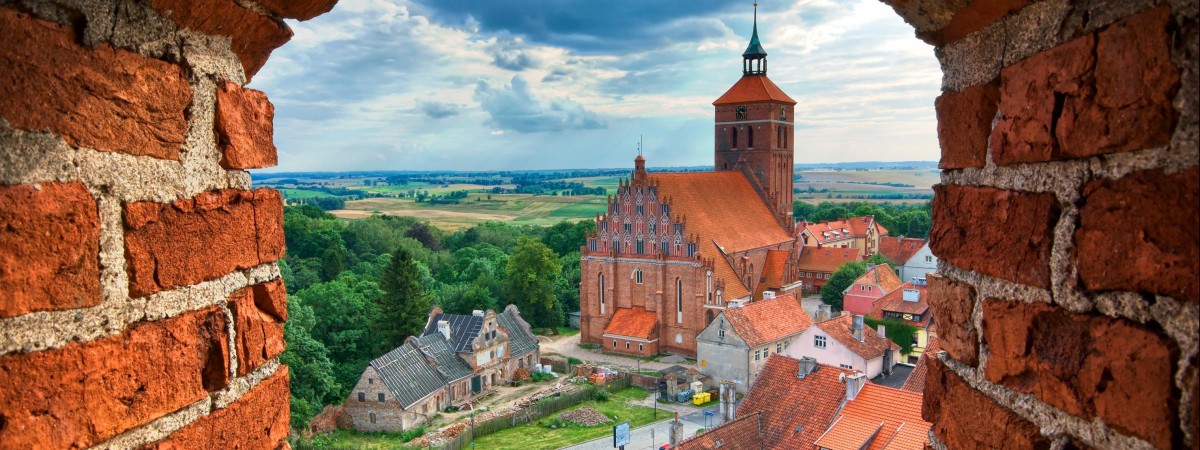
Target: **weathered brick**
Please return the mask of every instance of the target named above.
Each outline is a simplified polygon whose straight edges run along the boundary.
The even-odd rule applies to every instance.
[[[928,367],[922,410],[923,418],[931,423],[934,434],[947,448],[956,449],[1048,449],[1051,443],[1041,435],[1037,427],[975,390],[957,375],[945,367],[943,363],[935,358],[924,358]]]
[[[1171,391],[1178,350],[1170,340],[1148,329],[1122,320],[1096,315],[1074,314],[1050,305],[987,299],[984,303],[983,338],[990,354],[985,374],[988,380],[1034,396],[1051,405],[1087,420],[1097,417],[1116,430],[1143,438],[1160,448],[1171,448],[1173,426],[1177,419],[1178,396]]]
[[[1028,58],[1001,71],[1000,118],[991,136],[992,160],[1001,165],[1078,158],[1110,153],[1139,150],[1169,144],[1178,116],[1171,102],[1179,85],[1179,71],[1170,58],[1169,7],[1165,5],[1146,12],[1128,17],[1092,35],[1083,36]]]
[[[939,184],[934,186],[935,196],[933,202],[933,227],[930,237],[931,250],[941,258],[960,268],[976,271],[996,277],[1041,288],[1049,288],[1049,262],[1053,239],[1053,231],[1060,214],[1060,208],[1052,193],[1030,193],[986,188]]]
[[[975,366],[978,362],[978,333],[972,321],[972,313],[976,292],[972,286],[950,280],[940,275],[930,273],[928,283],[928,300],[938,321],[938,337],[941,349],[945,351],[953,358],[968,365]]]
[[[174,287],[193,284],[281,258],[284,252],[282,224],[282,201],[278,192],[270,189],[259,189],[254,191],[220,190],[202,193],[191,199],[180,200],[170,204],[145,202],[127,204],[124,213],[126,230],[125,241],[131,295],[143,296]]]
[[[225,408],[203,417],[177,431],[162,441],[142,448],[167,450],[204,448],[219,449],[275,449],[284,444],[289,432],[289,375],[287,366],[281,366],[276,373],[265,379],[235,402]]]
[[[99,243],[99,221],[96,201],[81,183],[44,183],[36,187],[32,185],[0,186],[0,231],[0,271],[0,318],[14,316],[34,311],[70,309],[100,304],[98,253]]]
[[[952,17],[945,27],[931,33],[922,33],[922,39],[944,45],[955,41],[989,25],[1012,12],[1020,9],[1031,2],[1031,0],[990,0],[988,1],[976,1],[966,2],[965,6],[954,12]]]
[[[74,343],[60,349],[25,354],[17,353],[0,356],[0,417],[4,417],[4,426],[0,428],[0,446],[8,448],[85,448],[202,399],[210,392],[224,387],[228,381],[228,336],[224,314],[216,307],[154,322],[134,324],[122,334],[86,343]]]
[[[240,87],[234,83],[227,82],[217,89],[217,107],[215,125],[217,137],[223,156],[220,164],[227,169],[242,169],[271,167],[277,164],[277,150],[273,143],[273,121],[274,109],[264,92]]]
[[[257,13],[240,5],[234,0],[150,0],[151,5],[162,14],[172,20],[181,27],[212,35],[226,36],[231,38],[231,50],[238,56],[248,80],[264,65],[272,51],[287,42],[292,36],[292,31],[285,23],[277,19]]]
[[[1140,291],[1172,296],[1183,300],[1200,301],[1200,281],[1197,276],[1200,271],[1200,217],[1195,212],[1200,200],[1200,169],[1193,168],[1187,171],[1166,175],[1160,170],[1135,172],[1117,180],[1100,179],[1091,182],[1084,187],[1078,228],[1075,234],[1075,256],[1078,266],[1078,283],[1089,291],[1120,290]]]
[[[338,0],[259,0],[258,3],[274,13],[284,17],[291,18],[303,21],[308,20],[325,13],[331,10],[336,4]]]
[[[942,151],[942,155],[939,167],[943,169],[952,169],[985,166],[988,146],[988,140],[997,109],[999,97],[998,85],[994,82],[971,87],[960,92],[947,92],[938,97],[935,103],[938,121],[938,133]]]
[[[91,49],[79,45],[75,31],[70,27],[34,18],[7,8],[0,8],[0,66],[0,73],[0,117],[16,128],[27,130],[47,130],[60,134],[72,146],[177,160],[187,126],[185,111],[192,98],[191,90],[180,67],[104,44]]]
[[[286,320],[286,292],[282,279],[272,281],[241,289],[229,297],[230,306],[233,313],[236,333],[236,346],[238,362],[238,375],[244,375],[257,368],[267,361],[282,353],[284,349],[283,324]]]

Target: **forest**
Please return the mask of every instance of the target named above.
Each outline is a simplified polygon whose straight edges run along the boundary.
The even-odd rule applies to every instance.
[[[342,402],[370,360],[402,343],[405,337],[422,331],[429,308],[436,303],[449,313],[470,314],[472,310],[500,310],[508,304],[515,303],[532,327],[553,330],[564,323],[565,313],[578,310],[579,252],[585,233],[594,228],[593,221],[564,222],[548,227],[514,226],[499,222],[488,222],[451,234],[412,218],[377,216],[355,221],[342,221],[314,206],[304,205],[284,208],[284,228],[289,252],[280,266],[289,294],[285,337],[289,345],[281,360],[291,366],[292,424],[300,428],[325,405]]]

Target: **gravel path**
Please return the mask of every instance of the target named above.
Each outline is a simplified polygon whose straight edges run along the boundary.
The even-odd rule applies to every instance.
[[[614,369],[637,370],[640,366],[640,370],[659,370],[676,365],[643,359],[639,362],[637,358],[611,353],[607,353],[596,350],[585,349],[579,346],[580,340],[580,334],[540,343],[542,355],[552,353],[568,357],[573,357],[585,362],[602,365]],[[694,364],[685,364],[684,367],[694,367]]]

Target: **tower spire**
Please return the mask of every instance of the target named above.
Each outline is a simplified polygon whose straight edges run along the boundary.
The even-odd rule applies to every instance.
[[[749,44],[743,55],[743,71],[744,75],[766,75],[766,59],[767,53],[762,46],[758,35],[757,26],[757,2],[754,2],[753,30]]]

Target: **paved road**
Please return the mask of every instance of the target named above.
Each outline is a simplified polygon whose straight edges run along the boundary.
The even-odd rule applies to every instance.
[[[625,446],[625,450],[639,450],[656,449],[669,442],[669,433],[671,418],[631,430],[630,437],[630,444]],[[691,414],[680,417],[684,427],[684,438],[693,436],[699,429],[704,428],[706,424],[713,425],[719,418],[719,407],[715,406],[705,409],[713,414],[706,419],[703,411],[698,410]],[[573,446],[564,448],[564,450],[610,450],[614,448],[611,435]]]

